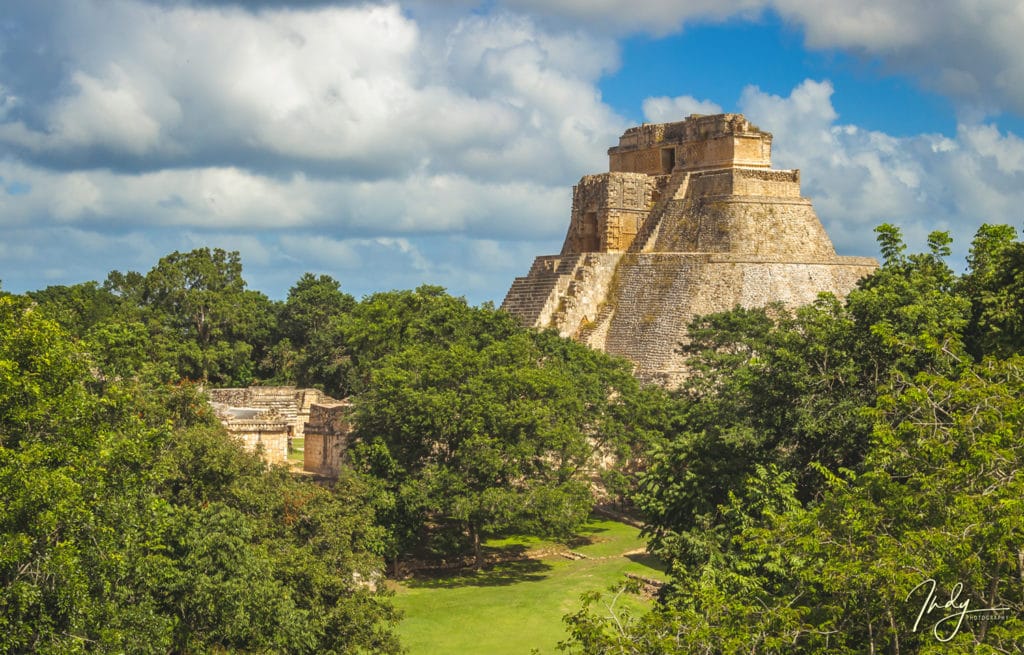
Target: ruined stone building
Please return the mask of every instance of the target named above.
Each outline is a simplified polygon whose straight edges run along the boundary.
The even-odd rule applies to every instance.
[[[537,257],[527,276],[515,279],[501,307],[528,326],[557,329],[559,333],[634,362],[639,378],[670,384],[677,382],[684,373],[682,356],[676,352],[692,317],[739,307],[758,307],[778,300],[791,307],[812,302],[820,291],[844,296],[859,279],[878,267],[873,258],[838,256],[809,200],[801,196],[799,170],[772,170],[770,161],[772,137],[736,113],[708,116],[693,115],[681,122],[642,125],[628,129],[609,151],[609,173],[584,176],[574,188],[570,223],[560,254]]]
[[[347,401],[338,401],[315,389],[300,389],[291,386],[214,389],[208,391],[212,408],[230,435],[241,440],[247,449],[254,451],[261,449],[263,458],[270,464],[285,464],[288,460],[289,448],[294,438],[303,438],[304,471],[327,477],[337,477],[347,444],[351,425],[347,416],[352,405]]]
[[[352,426],[351,417],[352,404],[347,400],[342,400],[313,405],[310,409],[309,419],[305,426],[305,438],[303,464],[303,470],[325,477],[336,478],[339,473],[340,467],[345,460]]]

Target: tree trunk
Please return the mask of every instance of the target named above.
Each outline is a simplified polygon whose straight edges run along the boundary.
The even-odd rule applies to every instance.
[[[474,569],[479,570],[483,564],[483,560],[480,536],[479,531],[474,525],[469,527],[472,540],[474,553]]]
[[[900,655],[899,633],[891,607],[888,611],[888,617],[893,636],[893,649],[892,651],[893,655]]]

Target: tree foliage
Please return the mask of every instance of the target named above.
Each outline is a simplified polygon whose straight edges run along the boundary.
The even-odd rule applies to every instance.
[[[504,532],[567,536],[585,519],[592,505],[588,484],[595,452],[614,452],[622,445],[616,407],[637,388],[625,364],[548,333],[531,333],[515,326],[510,317],[489,308],[473,308],[430,287],[370,298],[353,311],[345,325],[352,350],[363,354],[353,362],[357,383],[365,387],[358,398],[355,461],[360,469],[384,482],[394,499],[395,555],[410,554],[428,544],[443,552],[474,551],[479,564],[481,538]],[[440,543],[430,526],[442,526],[447,542]]]
[[[1011,229],[985,226],[977,234],[966,274],[958,276],[942,261],[950,252],[948,234],[932,233],[926,254],[908,255],[897,228],[883,225],[878,232],[885,264],[840,303],[829,297],[792,313],[779,308],[735,311],[696,320],[686,347],[695,373],[677,399],[676,418],[661,432],[635,498],[648,515],[653,548],[669,562],[672,580],[656,610],[640,617],[597,611],[603,597],[590,596],[587,607],[566,618],[571,635],[563,650],[584,653],[1010,653],[1024,648],[1024,495],[1024,379],[1016,308],[1024,296],[1016,281],[1018,243]],[[958,626],[958,602],[974,611]]]
[[[179,377],[222,385],[247,385],[255,379],[258,364],[269,347],[275,322],[275,307],[264,294],[246,289],[239,252],[202,248],[185,253],[175,252],[162,258],[147,274],[111,272],[104,286],[108,291],[124,301],[124,311],[117,319],[118,324],[141,323],[149,331],[149,339],[159,353],[159,359],[166,362]]]
[[[1024,247],[1011,227],[983,226],[975,237],[964,275],[949,268],[950,236],[933,232],[924,253],[908,254],[898,227],[877,229],[884,265],[841,300],[825,294],[808,307],[741,309],[696,319],[683,346],[692,375],[679,392],[637,387],[626,364],[546,332],[526,331],[491,306],[473,307],[435,287],[375,294],[357,302],[330,276],[304,275],[280,303],[247,289],[238,253],[206,249],[170,254],[145,274],[112,272],[106,281],[0,297],[0,650],[7,652],[396,652],[393,612],[371,585],[385,558],[481,556],[483,539],[508,532],[568,536],[590,510],[595,483],[644,511],[652,548],[668,565],[671,579],[655,611],[642,615],[597,611],[607,597],[589,595],[585,607],[568,617],[567,651],[585,653],[1010,653],[1024,648],[1024,452]],[[215,424],[194,382],[237,386],[260,380],[320,387],[336,397],[356,395],[356,426],[348,468],[332,491],[296,480],[240,451]],[[967,600],[984,620],[942,621],[955,602]],[[601,458],[619,465],[599,471]]]
[[[306,386],[316,386],[337,397],[349,396],[346,376],[348,359],[341,345],[336,325],[355,305],[354,297],[340,290],[340,283],[328,275],[317,276],[307,273],[301,277],[291,289],[277,316],[277,339],[269,354],[266,368],[274,372],[280,381]]]
[[[141,387],[144,381],[107,381],[94,376],[89,355],[34,304],[8,296],[0,299],[0,643],[2,652],[74,653],[79,652],[398,652],[391,626],[396,618],[385,599],[361,582],[372,580],[384,542],[367,489],[356,481],[343,481],[333,492],[293,479],[283,471],[268,471],[254,455],[245,453],[213,423],[205,402],[192,386]]]

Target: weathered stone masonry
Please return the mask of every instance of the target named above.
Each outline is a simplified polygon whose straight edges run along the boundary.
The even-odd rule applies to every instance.
[[[207,392],[214,410],[229,434],[241,440],[248,450],[262,450],[262,456],[270,464],[286,464],[292,438],[304,438],[304,470],[325,477],[336,477],[344,459],[352,427],[350,421],[351,403],[346,400],[338,401],[315,389],[300,389],[291,386],[212,389]]]
[[[342,463],[346,461],[346,453],[349,443],[349,436],[353,427],[351,422],[352,406],[351,402],[344,400],[315,405],[311,407],[308,421],[305,426],[304,464],[302,470],[326,477],[337,478]]]
[[[736,113],[711,116],[694,115],[681,122],[645,125],[628,129],[609,151],[609,173],[584,176],[574,189],[570,223],[560,255],[537,257],[527,276],[515,279],[502,305],[527,326],[556,328],[561,334],[634,361],[639,377],[673,385],[684,373],[683,360],[675,348],[686,337],[685,328],[694,316],[779,301],[791,307],[812,302],[820,291],[844,296],[860,278],[877,268],[875,259],[838,256],[809,200],[801,196],[799,170],[772,170],[770,160],[772,137]]]

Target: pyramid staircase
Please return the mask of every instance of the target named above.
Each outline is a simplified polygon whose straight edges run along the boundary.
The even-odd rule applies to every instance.
[[[572,272],[571,278],[560,296],[561,300],[557,309],[553,312],[551,321],[552,325],[563,325],[568,311],[575,307],[577,298],[588,286],[593,270],[593,258],[591,254],[585,254]]]
[[[528,275],[524,277],[516,277],[500,308],[518,317],[522,325],[531,326],[535,325],[552,299],[553,293],[557,297],[561,297],[576,278],[583,254],[574,254],[561,256],[538,257],[534,262]]]
[[[654,205],[633,241],[629,249],[630,253],[640,253],[651,252],[658,239],[664,216],[671,211],[684,211],[684,201],[688,190],[690,178],[690,172],[679,171],[672,173],[661,197]]]

